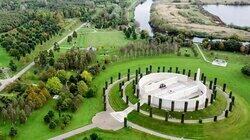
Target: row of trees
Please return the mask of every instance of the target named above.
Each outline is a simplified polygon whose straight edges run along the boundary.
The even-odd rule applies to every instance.
[[[94,52],[90,50],[91,51],[88,51],[78,48],[73,47],[73,48],[69,50],[64,54],[59,57],[55,62],[55,65],[54,65],[56,69],[73,70],[79,70],[81,71],[87,68],[90,64],[94,62],[96,58],[96,56]]]
[[[233,52],[240,52],[244,54],[250,54],[250,44],[246,45],[243,45],[238,38],[239,37],[232,37],[226,40],[217,41],[213,41],[207,38],[203,40],[201,45],[202,47],[207,49],[210,50],[217,50]]]
[[[0,18],[1,16],[0,25],[0,33],[6,32],[14,29],[15,28],[20,26],[26,22],[28,22],[29,16],[30,15],[25,12],[0,12]]]
[[[16,32],[11,33],[7,33],[1,36],[0,41],[1,46],[6,49],[7,52],[18,60],[22,57],[24,57],[28,54],[32,52],[37,44],[42,44],[48,40],[54,35],[58,34],[61,28],[56,20],[54,19],[53,14],[48,14],[44,15],[34,12],[35,13],[30,13],[29,20],[29,21],[25,23],[21,26],[17,28]]]
[[[59,115],[58,119],[53,111],[49,111],[44,117],[44,119],[43,119],[46,124],[48,124],[48,125],[50,129],[54,129],[58,126],[62,127],[60,128],[63,129],[68,125],[69,125],[69,124],[72,119],[72,115],[68,114],[59,114]]]
[[[131,43],[125,46],[120,48],[120,53],[121,55],[130,56],[139,56],[159,54],[164,54],[171,53],[176,51],[178,47],[177,48],[177,44],[175,44],[167,43],[167,42],[162,44],[156,45],[152,43],[151,44],[140,42],[133,42],[135,43]]]

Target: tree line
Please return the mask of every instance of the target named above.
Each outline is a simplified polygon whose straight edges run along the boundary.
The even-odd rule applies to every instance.
[[[216,50],[232,52],[239,52],[243,54],[250,54],[250,44],[246,45],[243,45],[243,44],[237,36],[231,36],[231,37],[225,40],[215,41],[211,40],[207,38],[204,39],[201,44],[202,47],[209,50]]]
[[[56,20],[54,19],[52,14],[43,15],[38,13],[32,13],[31,12],[29,21],[16,29],[16,32],[3,34],[0,39],[0,41],[1,47],[5,48],[8,53],[12,56],[18,60],[20,60],[21,57],[25,57],[26,55],[31,53],[35,48],[37,44],[42,44],[47,41],[53,36],[59,33],[59,32],[61,28]]]

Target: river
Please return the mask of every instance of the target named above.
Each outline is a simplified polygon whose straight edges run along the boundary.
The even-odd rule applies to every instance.
[[[135,15],[134,17],[136,22],[140,24],[139,25],[140,30],[147,30],[149,34],[149,36],[153,36],[154,35],[151,27],[149,23],[150,19],[150,10],[153,3],[153,0],[146,0],[146,1],[141,4],[140,4],[135,8],[134,15]]]
[[[225,5],[206,5],[202,7],[209,12],[217,16],[224,22],[227,24],[231,24],[239,26],[246,26],[250,27],[250,6],[243,6]]]

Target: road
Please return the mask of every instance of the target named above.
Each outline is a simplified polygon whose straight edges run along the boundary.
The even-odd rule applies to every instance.
[[[205,56],[197,43],[194,43],[200,53],[202,57],[205,62],[211,63],[211,62],[207,60]]]
[[[0,87],[0,91],[1,91],[8,85],[16,80],[20,77],[31,68],[35,65],[34,61],[33,61],[25,67],[12,77],[7,79],[5,79],[1,81],[0,81],[1,83]],[[59,41],[58,40],[58,44],[60,44],[65,41],[68,37],[68,36],[72,35],[74,31],[71,32]],[[77,28],[74,30],[77,31],[81,29],[81,28],[87,24],[88,23],[84,23],[82,24]],[[47,50],[53,49],[53,46],[49,49]]]

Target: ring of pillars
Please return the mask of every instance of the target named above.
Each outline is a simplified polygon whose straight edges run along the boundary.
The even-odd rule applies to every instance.
[[[217,86],[218,81],[216,77],[214,80],[208,81],[207,82],[207,78],[204,73],[202,73],[200,79],[203,83],[204,85],[208,85],[209,89],[211,92],[211,97],[206,99],[205,105],[205,109],[209,104],[213,104],[216,99],[218,90],[222,91],[223,94],[227,101],[227,105],[223,112],[223,113],[218,116],[215,115],[214,117],[200,119],[192,120],[185,120],[185,113],[187,109],[188,104],[184,106],[182,116],[181,114],[181,119],[169,118],[169,111],[175,111],[174,108],[174,102],[172,102],[171,106],[172,106],[170,110],[166,112],[165,117],[159,116],[154,114],[151,106],[149,112],[144,111],[140,109],[141,104],[142,105],[140,101],[137,103],[136,107],[136,111],[153,118],[166,121],[180,123],[186,123],[190,124],[199,123],[216,122],[220,120],[222,120],[229,117],[229,113],[233,111],[233,108],[235,104],[235,95],[234,97],[231,90],[229,93],[227,91],[226,93],[227,85],[225,82],[222,87],[218,85]],[[138,88],[138,84],[139,80],[144,76],[142,75],[147,75],[153,72],[153,68],[151,64],[150,66],[145,68],[145,73],[142,72],[141,68],[136,69],[135,71],[135,75],[131,75],[131,70],[129,69],[127,70],[126,77],[122,77],[122,75],[119,71],[117,78],[119,85],[119,91],[120,96],[127,105],[130,104],[128,96],[125,95],[125,90],[126,86],[132,82],[133,82],[133,91],[135,96],[139,99],[140,93],[139,89]],[[157,71],[155,72],[165,72],[174,73],[186,75],[190,78],[192,78],[191,75],[191,70],[182,69],[181,71],[177,66],[174,71],[172,67],[170,67],[167,71],[165,66],[161,67],[157,67]],[[109,80],[105,82],[105,86],[103,88],[103,97],[104,111],[106,111],[107,107],[106,89],[111,87],[108,86],[113,86],[114,78],[112,77],[111,76]],[[147,103],[150,107],[151,104],[151,100],[149,95]],[[124,125],[126,128],[127,124],[127,118],[124,118]],[[194,75],[193,79],[197,81],[197,73],[194,73]],[[199,105],[197,102],[196,105],[194,112],[198,110]],[[160,100],[159,103],[158,108],[162,110],[162,106]]]

